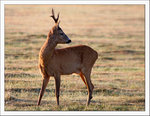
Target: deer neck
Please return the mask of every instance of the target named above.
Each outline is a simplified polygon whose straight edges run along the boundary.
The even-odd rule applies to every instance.
[[[48,60],[49,62],[50,60],[53,55],[55,48],[57,45],[58,44],[53,41],[54,38],[52,36],[51,38],[47,38],[47,39],[41,49],[39,55],[41,64],[42,63],[43,64],[47,64]]]

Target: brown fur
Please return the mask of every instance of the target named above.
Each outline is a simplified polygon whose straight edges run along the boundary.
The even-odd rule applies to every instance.
[[[59,105],[59,98],[60,80],[60,76],[63,75],[68,75],[74,73],[75,73],[79,74],[81,78],[87,87],[88,89],[88,97],[87,104],[88,106],[92,97],[92,92],[94,87],[91,81],[90,76],[92,68],[95,62],[98,57],[98,53],[94,50],[88,46],[84,45],[73,46],[71,47],[60,49],[55,49],[56,45],[60,43],[65,43],[71,40],[69,40],[69,39],[59,26],[59,25],[56,21],[56,23],[53,28],[52,28],[48,34],[47,39],[44,44],[41,48],[39,55],[39,67],[43,78],[43,82],[39,98],[38,102],[38,106],[40,104],[42,96],[43,96],[44,92],[49,80],[50,76],[54,76],[55,80],[56,90],[55,92],[57,101],[57,105]],[[63,36],[62,34],[63,32]]]

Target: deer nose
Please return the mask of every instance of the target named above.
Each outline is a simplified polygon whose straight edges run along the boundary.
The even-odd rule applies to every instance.
[[[71,43],[71,40],[69,40],[65,43]]]

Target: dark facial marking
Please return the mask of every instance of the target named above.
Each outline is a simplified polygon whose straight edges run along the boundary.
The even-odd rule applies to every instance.
[[[60,33],[60,35],[63,35],[63,33]]]

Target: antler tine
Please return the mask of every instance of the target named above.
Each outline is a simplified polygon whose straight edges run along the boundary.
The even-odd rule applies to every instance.
[[[52,7],[52,16],[56,17],[54,15],[54,11]]]
[[[53,7],[52,10],[52,15],[51,16],[56,23],[55,19],[56,21],[55,17]]]
[[[57,22],[59,18],[59,14],[60,14],[59,12],[57,16]]]
[[[51,16],[55,22],[56,24],[59,18],[59,12],[56,20],[53,8],[52,9],[52,15]]]

